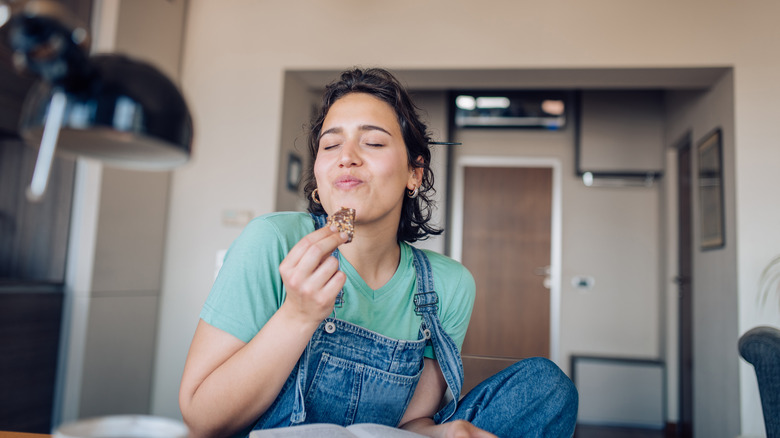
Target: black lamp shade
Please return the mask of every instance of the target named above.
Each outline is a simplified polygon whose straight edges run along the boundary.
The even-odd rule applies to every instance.
[[[190,156],[193,133],[193,123],[185,101],[175,85],[166,77],[152,66],[120,55],[98,55],[90,58],[91,71],[83,87],[63,87],[44,80],[35,85],[26,98],[20,123],[20,133],[28,144],[35,147],[40,145],[54,93],[64,93],[66,100],[57,146],[59,151],[95,158],[112,165],[128,168],[151,170],[171,169],[186,162]]]

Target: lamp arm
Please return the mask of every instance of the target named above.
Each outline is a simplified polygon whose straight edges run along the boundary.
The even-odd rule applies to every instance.
[[[67,96],[61,91],[56,91],[53,95],[49,106],[49,110],[30,186],[26,193],[28,200],[35,202],[39,201],[43,196],[45,192],[50,174],[54,154],[67,103]]]

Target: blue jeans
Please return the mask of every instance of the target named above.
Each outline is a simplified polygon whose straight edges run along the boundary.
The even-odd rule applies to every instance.
[[[455,413],[448,421],[465,420],[500,437],[572,437],[575,428],[578,406],[578,393],[572,381],[550,360],[543,358],[530,358],[518,362],[484,381],[462,398]]]

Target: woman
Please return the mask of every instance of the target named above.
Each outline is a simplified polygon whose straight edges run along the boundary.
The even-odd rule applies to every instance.
[[[180,408],[193,436],[245,435],[249,430],[318,422],[345,424],[364,422],[384,423],[430,436],[572,436],[578,396],[571,382],[553,363],[543,358],[522,361],[487,380],[460,400],[463,374],[459,351],[470,316],[475,290],[473,278],[462,265],[441,255],[413,248],[409,243],[442,232],[428,224],[433,177],[430,168],[429,135],[406,91],[388,71],[377,69],[347,71],[326,89],[320,114],[312,126],[309,143],[313,164],[306,187],[310,213],[274,213],[254,219],[231,247],[203,310],[190,349],[180,387]],[[356,210],[353,241],[324,220],[343,206]]]

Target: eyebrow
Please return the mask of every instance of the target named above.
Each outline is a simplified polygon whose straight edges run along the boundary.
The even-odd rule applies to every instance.
[[[391,133],[385,129],[379,126],[367,124],[365,125],[361,125],[357,128],[361,131],[371,131],[375,130],[383,132],[392,137]],[[339,134],[343,133],[343,128],[339,127],[334,127],[327,130],[321,132],[319,138],[320,140],[324,135],[331,134]]]

